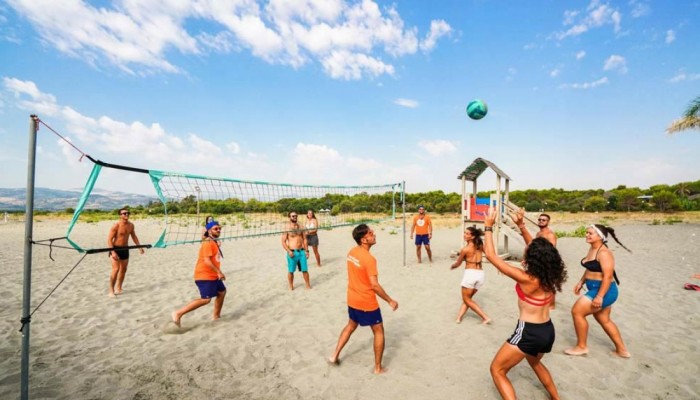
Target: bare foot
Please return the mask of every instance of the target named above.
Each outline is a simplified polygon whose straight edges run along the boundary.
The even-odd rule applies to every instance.
[[[171,314],[171,318],[174,324],[178,327],[180,327],[180,319],[181,317],[176,313],[178,312],[174,311]]]
[[[116,288],[115,290],[115,294],[117,294],[117,295],[122,293],[123,292],[122,288]]]
[[[493,321],[489,318],[485,319],[482,322],[483,325],[487,325],[491,323],[489,322]]]
[[[455,322],[457,323],[455,324],[459,324],[463,321],[459,318],[457,318]]]
[[[111,292],[109,292],[108,295],[108,297],[112,298],[116,298],[116,297],[115,293]]]
[[[588,349],[583,349],[576,347],[575,347],[568,349],[564,350],[564,353],[568,355],[575,356],[580,356],[588,354]]]
[[[625,351],[621,352],[615,351],[610,353],[621,358],[625,358],[626,359],[631,357],[631,355],[629,352]]]
[[[213,317],[212,315],[212,320],[215,321],[220,319],[221,318],[220,315],[214,315]]]
[[[378,369],[376,368],[375,367],[374,374],[382,374],[387,372],[388,370],[388,368],[383,367]]]
[[[291,285],[289,288],[290,291],[293,291],[294,289],[293,285],[292,287]]]
[[[338,366],[340,363],[338,359],[337,358],[329,357],[327,361],[330,365],[334,366]]]
[[[308,289],[312,289],[313,288],[309,285],[305,285],[307,286],[304,288]]]

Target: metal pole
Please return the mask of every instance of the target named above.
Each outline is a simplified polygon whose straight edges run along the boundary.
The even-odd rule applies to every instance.
[[[403,222],[403,264],[405,268],[407,266],[406,259],[406,207],[405,202],[406,204],[405,195],[405,181],[403,181],[402,184],[402,200]]]
[[[26,194],[24,261],[23,296],[22,327],[21,378],[21,400],[29,400],[29,364],[30,330],[31,280],[33,226],[35,165],[36,151],[36,135],[38,128],[38,117],[35,115],[30,115],[30,122],[28,152],[27,187]]]

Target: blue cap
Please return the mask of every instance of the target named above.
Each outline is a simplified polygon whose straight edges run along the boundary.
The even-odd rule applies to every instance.
[[[205,227],[207,231],[214,227],[214,226],[218,226],[220,224],[216,221],[213,220],[207,224],[206,225]]]

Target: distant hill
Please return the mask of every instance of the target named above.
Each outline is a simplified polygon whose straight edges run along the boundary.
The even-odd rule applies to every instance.
[[[93,189],[85,208],[87,209],[110,210],[117,209],[126,205],[131,206],[144,205],[152,201],[159,201],[156,197],[120,192],[108,191],[97,189]],[[35,210],[57,211],[69,208],[75,208],[83,190],[61,190],[46,188],[35,188],[34,201]],[[26,206],[26,189],[4,188],[0,188],[0,211],[24,211]]]

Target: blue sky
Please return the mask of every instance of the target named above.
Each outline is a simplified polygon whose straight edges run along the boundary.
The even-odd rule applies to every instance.
[[[457,175],[477,156],[492,161],[512,177],[511,189],[546,188],[582,189],[669,184],[699,179],[700,131],[667,135],[664,130],[700,92],[700,1],[571,1],[537,0],[525,2],[474,0],[451,1],[217,0],[183,1],[166,0],[80,1],[3,0],[0,9],[0,188],[25,186],[28,118],[33,112],[86,153],[104,161],[131,166],[242,179],[311,184],[364,185],[405,181],[409,192],[435,190],[460,191]],[[92,165],[45,129],[39,131],[36,185],[64,189],[82,187]],[[109,172],[96,185],[104,189],[152,193],[149,183],[143,177]],[[464,110],[468,102],[478,97],[489,104],[489,114],[480,121],[469,120]],[[491,173],[478,182],[481,189],[494,187]]]

